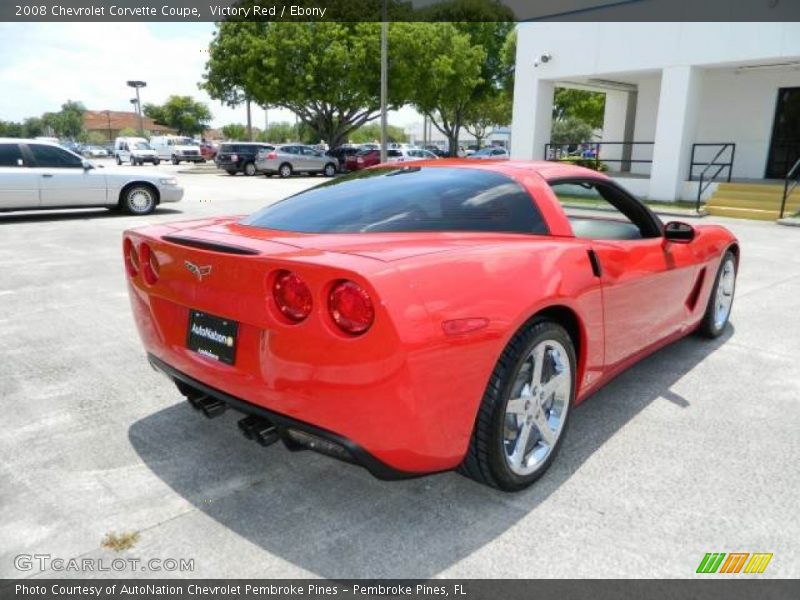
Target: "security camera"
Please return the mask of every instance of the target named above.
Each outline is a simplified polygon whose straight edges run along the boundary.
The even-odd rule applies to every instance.
[[[552,55],[548,52],[544,52],[539,58],[534,61],[534,67],[539,67],[541,63],[542,64],[546,64],[552,60]]]

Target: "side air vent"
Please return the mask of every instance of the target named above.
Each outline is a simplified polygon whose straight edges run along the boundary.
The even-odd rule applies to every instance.
[[[685,303],[688,309],[692,311],[694,310],[705,278],[706,273],[706,269],[704,266],[699,272],[694,285]]]
[[[216,252],[229,254],[244,255],[259,255],[258,251],[248,248],[232,245],[186,237],[173,235],[167,235],[162,237],[163,240],[174,244]]]

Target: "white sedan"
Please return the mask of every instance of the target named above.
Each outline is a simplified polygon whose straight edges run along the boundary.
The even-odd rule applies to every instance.
[[[136,171],[99,167],[78,155],[56,144],[39,140],[7,138],[0,138],[0,211],[94,207],[118,208],[132,214],[144,215],[153,212],[159,203],[180,201],[184,192],[175,178],[156,172]]]
[[[401,148],[389,148],[387,151],[387,163],[400,162],[408,162],[420,160],[437,160],[439,157],[430,151],[419,148]]]

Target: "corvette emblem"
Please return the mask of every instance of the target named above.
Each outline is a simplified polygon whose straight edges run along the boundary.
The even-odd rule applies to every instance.
[[[184,263],[185,267],[193,274],[197,277],[198,281],[202,281],[202,277],[209,275],[212,269],[211,265],[203,266],[199,266],[187,260]]]

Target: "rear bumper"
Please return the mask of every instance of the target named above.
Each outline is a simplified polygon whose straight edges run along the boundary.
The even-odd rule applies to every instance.
[[[230,408],[244,414],[257,416],[266,419],[275,425],[285,438],[289,431],[299,431],[329,442],[343,449],[345,453],[338,455],[322,452],[330,456],[362,466],[378,479],[393,480],[405,479],[420,476],[424,473],[412,473],[393,468],[379,460],[356,443],[340,435],[257,405],[207,385],[174,368],[148,352],[148,359],[152,367],[161,372],[175,382],[179,382],[186,386],[225,403]]]

